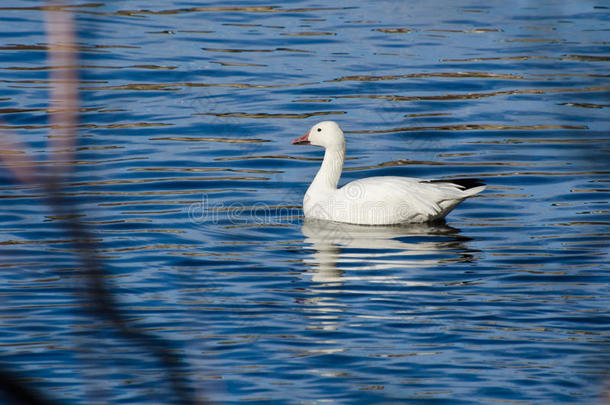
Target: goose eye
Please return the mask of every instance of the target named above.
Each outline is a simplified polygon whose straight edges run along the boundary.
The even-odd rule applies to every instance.
[[[321,132],[321,128],[317,128],[317,131],[320,132]]]

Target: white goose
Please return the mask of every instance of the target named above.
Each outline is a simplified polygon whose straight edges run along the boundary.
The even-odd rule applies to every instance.
[[[345,155],[345,140],[343,132],[337,123],[330,121],[323,121],[313,126],[308,133],[291,142],[296,145],[308,144],[325,147],[325,155],[321,166],[305,195],[303,203],[304,217],[340,222],[365,225],[389,225],[403,223],[418,223],[438,220],[443,218],[458,204],[465,199],[483,191],[486,185],[474,179],[448,180],[426,180],[414,178],[391,176],[371,177],[353,181],[340,188],[336,188],[342,171]]]

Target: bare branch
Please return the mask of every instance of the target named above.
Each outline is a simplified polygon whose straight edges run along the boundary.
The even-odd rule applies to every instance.
[[[52,159],[55,163],[52,167],[53,181],[58,182],[67,176],[71,168],[70,164],[73,160],[76,143],[76,128],[78,108],[78,79],[76,70],[70,67],[76,66],[77,54],[76,56],[75,26],[71,12],[62,11],[58,8],[51,7],[45,12],[46,20],[46,29],[49,40],[49,66],[64,67],[51,70],[51,81],[53,85],[51,93],[50,108],[51,113],[50,120],[53,133],[50,137],[50,149],[54,155]],[[58,5],[51,1],[50,6]]]

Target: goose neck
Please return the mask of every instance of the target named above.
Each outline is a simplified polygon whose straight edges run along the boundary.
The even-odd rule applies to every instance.
[[[337,188],[338,182],[342,172],[345,155],[345,147],[336,146],[338,147],[330,147],[325,150],[324,158],[321,166],[317,174],[312,183],[312,187],[334,190]]]

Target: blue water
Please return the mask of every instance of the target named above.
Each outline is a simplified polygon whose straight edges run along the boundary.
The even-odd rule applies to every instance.
[[[78,207],[77,217],[89,229],[105,266],[105,278],[131,327],[168,342],[185,367],[180,376],[202,397],[216,403],[331,404],[412,403],[481,404],[501,403],[600,404],[608,386],[609,337],[610,137],[610,1],[564,1],[288,2],[283,3],[160,1],[73,2],[79,37],[80,112],[74,174],[62,181],[60,194]],[[39,187],[18,182],[5,162],[0,170],[0,364],[62,403],[172,403],[168,372],[146,348],[120,334],[112,324],[82,309],[87,301],[79,293],[84,278],[75,243]],[[302,221],[301,200],[321,161],[322,150],[289,144],[317,121],[335,119],[347,132],[348,158],[341,182],[372,175],[397,175],[430,178],[477,177],[489,184],[486,192],[457,206],[444,224],[374,228]],[[49,113],[49,90],[58,84],[47,58],[44,14],[37,1],[12,1],[0,10],[0,127],[20,138],[43,172],[54,166]]]

